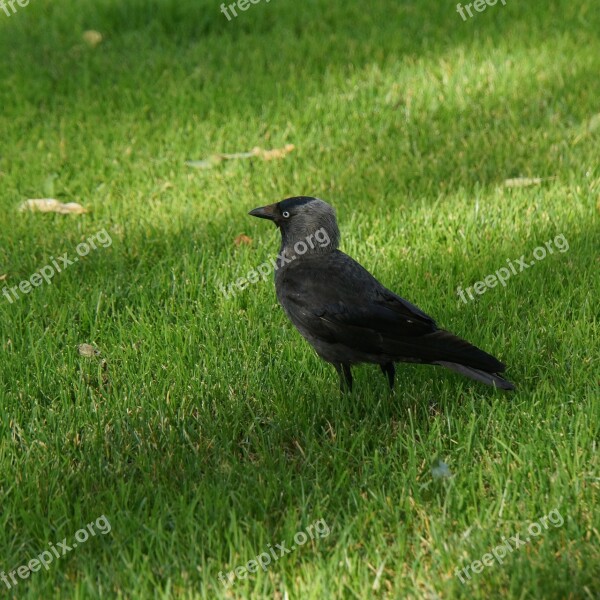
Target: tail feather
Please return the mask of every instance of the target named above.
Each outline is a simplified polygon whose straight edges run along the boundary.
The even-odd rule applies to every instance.
[[[475,380],[491,386],[497,387],[504,390],[514,390],[515,388],[514,384],[495,373],[491,373],[467,366],[461,364],[444,361],[436,361],[436,364],[447,368]]]
[[[491,373],[501,373],[506,369],[505,365],[494,357],[461,338],[460,338],[445,330],[436,330],[436,331],[419,337],[415,339],[387,339],[388,344],[385,348],[385,353],[391,356],[397,355],[401,361],[401,357],[407,355],[428,363],[438,363],[442,361],[463,365],[478,370]]]
[[[505,390],[515,390],[515,385],[498,375],[506,370],[505,365],[493,356],[445,330],[438,330],[420,338],[419,344],[425,355],[430,357],[430,362],[447,368],[482,383]]]

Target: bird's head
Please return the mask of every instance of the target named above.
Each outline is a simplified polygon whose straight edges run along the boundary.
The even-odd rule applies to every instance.
[[[305,244],[310,252],[334,251],[338,246],[340,237],[334,208],[322,200],[312,197],[300,196],[286,199],[280,202],[255,209],[249,212],[249,215],[270,220],[281,230],[282,238],[282,249],[299,246],[296,250],[303,247],[301,241]]]

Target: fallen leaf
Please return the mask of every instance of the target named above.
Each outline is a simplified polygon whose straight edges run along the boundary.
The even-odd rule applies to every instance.
[[[259,154],[260,149],[255,148],[249,152],[229,153],[223,153],[216,155],[225,160],[230,160],[250,158]]]
[[[30,199],[20,205],[19,210],[24,211],[29,210],[35,212],[52,212],[62,214],[84,214],[89,211],[76,202],[67,203],[62,203],[55,199]]]
[[[78,346],[78,351],[80,355],[88,358],[92,358],[96,356],[100,355],[100,351],[93,346],[87,343],[83,343]]]
[[[93,30],[87,30],[82,34],[83,39],[90,47],[95,48],[99,44],[100,44],[103,38],[102,34],[100,32]]]
[[[216,164],[220,163],[223,159],[217,155],[213,155],[206,159],[194,161],[185,161],[185,165],[193,168],[204,169],[208,169],[213,168]]]
[[[7,279],[7,274],[2,274],[4,275],[0,275],[0,281],[3,281]]]
[[[279,149],[267,150],[261,150],[260,148],[256,148],[252,151],[256,151],[258,156],[260,156],[265,160],[271,160],[284,158],[288,154],[292,152],[296,147],[292,144],[288,144],[283,148]]]
[[[541,178],[512,178],[504,181],[504,187],[525,187],[529,186],[538,185],[542,183],[545,180]]]
[[[244,245],[248,245],[252,244],[253,239],[244,234],[239,234],[234,240],[234,244],[237,246],[244,244]]]
[[[250,152],[228,153],[222,153],[214,154],[202,160],[186,161],[186,165],[194,168],[203,169],[209,169],[226,160],[246,159],[256,157],[261,158],[268,161],[283,158],[295,149],[294,144],[287,144],[284,148],[268,150],[261,149],[260,147],[254,147]]]

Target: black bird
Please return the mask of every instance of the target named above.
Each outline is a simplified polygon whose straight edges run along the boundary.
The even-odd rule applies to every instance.
[[[339,374],[342,389],[352,390],[351,366],[360,363],[378,364],[393,389],[395,374],[394,362],[403,362],[440,365],[485,384],[508,390],[514,389],[514,385],[500,376],[506,366],[489,354],[448,332],[438,328],[434,320],[415,306],[386,288],[358,263],[338,249],[340,238],[335,211],[329,204],[317,198],[300,196],[252,210],[249,215],[270,220],[281,230],[282,241],[275,274],[276,295],[287,315],[304,338],[311,344],[322,359],[334,365]]]

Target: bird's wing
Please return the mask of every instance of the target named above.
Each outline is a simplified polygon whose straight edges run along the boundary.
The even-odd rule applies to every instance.
[[[345,346],[362,354],[367,353],[388,360],[400,360],[440,364],[473,377],[472,368],[487,373],[501,373],[506,367],[494,357],[466,341],[438,328],[433,320],[419,309],[384,287],[360,265],[340,251],[330,254],[299,261],[288,266],[276,275],[278,297],[293,322],[304,334],[321,341]],[[495,385],[512,385],[495,378]]]
[[[277,289],[279,298],[293,322],[324,341],[343,344],[359,348],[363,351],[376,353],[385,352],[391,342],[422,336],[437,330],[435,322],[418,308],[385,288],[367,271],[352,259],[340,252],[300,261],[289,266],[278,276]]]

